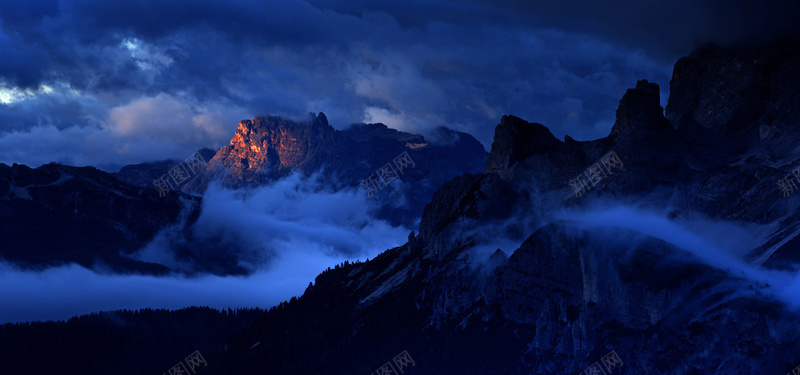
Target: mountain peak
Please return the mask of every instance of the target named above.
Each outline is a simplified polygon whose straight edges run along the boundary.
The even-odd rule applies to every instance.
[[[697,50],[676,62],[670,84],[670,91],[681,95],[671,95],[666,108],[666,116],[675,128],[695,141],[702,140],[704,144],[712,145],[716,143],[724,144],[726,153],[740,154],[759,144],[770,153],[779,157],[797,158],[796,145],[800,138],[796,125],[800,114],[796,106],[800,98],[800,86],[796,84],[800,71],[800,43],[778,43],[771,47],[724,48],[711,45]]]
[[[664,123],[663,109],[660,104],[660,99],[659,86],[646,80],[639,80],[634,88],[628,89],[620,101],[616,114],[616,121],[611,130],[610,136],[615,136],[628,129],[636,127],[659,125]]]
[[[269,171],[278,171],[299,166],[310,157],[319,144],[333,135],[335,131],[328,123],[326,116],[321,111],[319,115],[309,114],[309,120],[302,122],[297,122],[278,116],[257,116],[252,120],[242,120],[229,144],[221,149],[211,162],[221,164],[240,181],[260,182],[267,175],[274,175]]]
[[[317,116],[316,116],[312,113],[310,113],[310,116],[313,120],[313,122],[322,126],[325,127],[329,126],[329,124],[327,118],[323,112],[319,112]]]
[[[321,111],[317,116],[310,112],[306,121],[298,122],[279,116],[268,115],[266,116],[255,116],[252,121],[247,119],[240,121],[236,134],[249,137],[253,134],[264,134],[276,131],[283,132],[288,131],[292,132],[301,131],[301,129],[321,131],[322,133],[333,131],[333,129],[329,124],[327,118]],[[238,141],[235,136],[230,142]]]
[[[513,115],[504,115],[496,128],[493,142],[486,166],[486,173],[494,172],[502,174],[515,164],[522,161],[535,154],[552,152],[560,150],[564,147],[564,143],[557,139],[544,124],[530,123]]]

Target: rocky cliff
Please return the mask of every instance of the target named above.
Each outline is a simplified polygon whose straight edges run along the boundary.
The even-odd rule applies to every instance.
[[[768,50],[749,48],[723,48],[712,45],[700,49],[676,62],[670,86],[671,91],[682,93],[670,97],[666,110],[666,115],[676,129],[682,132],[685,138],[701,143],[717,153],[731,157],[750,151],[764,152],[767,156],[786,157],[793,153],[798,136],[796,126],[800,113],[797,104],[800,99],[800,88],[797,84],[800,59],[800,49],[797,42],[785,42]]]
[[[319,164],[316,160],[331,155],[327,150],[331,148],[348,148],[347,139],[335,136],[336,132],[328,123],[324,113],[317,116],[311,116],[307,122],[300,123],[274,116],[257,117],[252,120],[244,120],[240,122],[234,136],[228,145],[219,150],[212,160],[212,164],[224,166],[230,180],[244,184],[259,184],[269,180],[284,176],[293,170],[309,165]]]

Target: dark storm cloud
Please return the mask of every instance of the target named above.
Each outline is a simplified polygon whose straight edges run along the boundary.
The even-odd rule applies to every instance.
[[[0,60],[0,73],[2,73],[2,79],[16,86],[26,87],[36,87],[42,78],[42,73],[45,69],[47,57],[46,52],[40,48],[27,46],[24,41],[14,35],[7,35],[4,33],[0,33],[0,49],[3,53],[3,56]],[[0,18],[0,26],[3,26],[2,20]]]
[[[631,0],[616,0],[599,2],[586,0],[575,0],[555,2],[520,2],[501,0],[499,4],[522,21],[532,21],[547,27],[555,27],[588,33],[644,49],[656,56],[667,58],[684,54],[690,49],[709,42],[724,44],[744,42],[759,42],[798,32],[796,19],[800,6],[796,1],[772,0],[755,2],[743,0],[726,1],[662,0],[635,1]]]
[[[377,3],[367,0],[310,0],[316,6],[355,15],[367,10],[388,12],[404,26],[421,27],[432,21],[441,21],[462,25],[521,25],[538,28],[553,28],[567,32],[590,34],[604,40],[616,42],[645,50],[652,55],[671,60],[676,56],[683,55],[696,46],[710,42],[721,44],[743,42],[755,43],[795,34],[800,30],[796,17],[800,10],[800,3],[789,0],[771,0],[755,2],[746,0],[721,1],[713,0],[610,0],[601,2],[588,0],[539,1],[497,0],[441,1],[434,2],[417,0],[387,3]]]
[[[672,63],[699,42],[771,35],[786,29],[787,12],[775,3],[762,9],[739,3],[743,10],[710,2],[615,1],[611,2],[566,1],[556,4],[476,1],[426,1],[380,2],[329,0],[299,0],[215,2],[206,0],[192,1],[41,1],[0,5],[0,146],[0,162],[46,163],[46,156],[29,154],[18,144],[43,132],[55,153],[49,159],[108,166],[185,155],[202,146],[218,147],[228,142],[239,120],[261,114],[301,116],[310,111],[324,111],[334,126],[341,128],[353,122],[383,122],[390,126],[424,134],[442,125],[473,133],[488,149],[495,125],[503,114],[512,114],[548,125],[559,138],[567,133],[580,140],[607,136],[620,96],[640,78],[660,83],[665,97]]]

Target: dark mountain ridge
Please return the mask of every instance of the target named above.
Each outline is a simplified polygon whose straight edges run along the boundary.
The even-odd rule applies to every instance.
[[[775,135],[753,138],[754,122],[772,118],[772,127],[796,137],[793,96],[800,83],[800,65],[789,64],[800,56],[795,49],[757,52],[716,48],[699,50],[676,64],[667,114],[660,108],[657,85],[642,80],[622,97],[610,136],[589,142],[559,141],[543,126],[505,115],[498,126],[484,173],[461,175],[439,188],[425,210],[418,230],[405,245],[388,250],[370,262],[344,265],[322,273],[300,298],[272,310],[239,337],[211,373],[371,373],[405,349],[417,362],[403,373],[526,374],[573,373],[585,371],[613,351],[621,358],[617,368],[602,368],[607,373],[654,374],[731,374],[784,373],[800,363],[800,329],[797,308],[784,292],[794,284],[772,285],[772,269],[797,269],[797,195],[783,196],[774,182],[789,173],[800,153],[777,147],[787,142]],[[716,253],[713,245],[684,242],[709,227],[697,215],[715,221],[733,222],[750,233],[727,232],[727,238],[743,238],[751,253],[738,262]],[[778,69],[759,68],[751,83],[729,88],[752,55],[765,54]],[[598,178],[596,165],[612,152],[619,159]],[[770,81],[769,105],[763,105],[764,92],[739,92],[762,84]],[[569,186],[581,176],[594,182],[576,190]],[[729,94],[743,102],[728,103]],[[775,121],[783,113],[783,125]]]
[[[76,263],[88,268],[107,267],[116,272],[165,273],[169,270],[162,265],[137,261],[125,256],[139,249],[151,240],[160,229],[177,220],[182,210],[190,211],[197,208],[197,200],[187,196],[171,195],[162,198],[152,189],[135,187],[120,181],[107,173],[91,167],[74,167],[57,164],[47,164],[35,169],[15,164],[11,166],[0,164],[0,258],[23,267],[41,268],[69,263]]]

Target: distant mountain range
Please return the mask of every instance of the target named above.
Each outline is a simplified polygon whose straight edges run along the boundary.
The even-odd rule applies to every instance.
[[[52,164],[33,169],[23,165],[6,166],[0,163],[0,220],[4,224],[0,229],[0,258],[27,267],[42,267],[73,262],[89,268],[106,267],[114,271],[163,274],[171,271],[168,266],[132,260],[131,255],[152,240],[160,230],[176,224],[184,236],[190,237],[202,203],[202,196],[209,183],[215,180],[230,189],[249,189],[272,183],[293,173],[320,174],[332,189],[363,189],[363,181],[372,180],[370,194],[378,209],[375,215],[393,224],[415,228],[420,214],[438,186],[459,174],[480,172],[487,154],[480,143],[470,135],[444,128],[436,129],[434,135],[448,142],[429,144],[422,136],[397,131],[382,124],[355,124],[343,131],[333,129],[327,122],[325,114],[310,116],[307,122],[297,122],[273,116],[261,117],[241,122],[230,144],[217,151],[202,149],[196,153],[206,163],[201,171],[188,175],[186,181],[171,180],[171,189],[157,190],[155,181],[162,178],[170,182],[169,170],[181,167],[182,160],[165,160],[125,166],[119,172],[109,174],[91,167],[81,168]],[[247,271],[235,266],[210,265],[206,271],[221,274],[240,274]],[[400,156],[407,163],[401,171],[394,162]],[[379,170],[387,166],[393,175],[380,177]]]
[[[293,172],[324,174],[336,188],[356,187],[404,152],[415,162],[400,178],[411,193],[407,207],[383,207],[380,216],[394,223],[408,223],[421,214],[418,228],[405,243],[366,262],[347,262],[322,272],[302,295],[271,309],[226,342],[226,350],[210,354],[206,374],[353,374],[384,373],[423,374],[785,374],[800,363],[800,322],[798,282],[800,207],[800,148],[800,49],[793,42],[764,49],[702,48],[676,62],[666,112],[660,105],[659,86],[643,79],[623,95],[609,136],[593,141],[557,140],[546,126],[503,115],[488,156],[470,135],[442,129],[454,143],[433,145],[421,136],[395,131],[378,124],[354,126],[344,131],[333,130],[322,113],[300,123],[276,117],[259,117],[241,122],[230,144],[217,152],[204,171],[187,189],[200,190],[215,178],[231,188],[248,189],[280,179]],[[158,227],[174,221],[185,194],[174,192],[160,199],[152,188],[136,188],[97,170],[50,165],[33,170],[17,165],[0,170],[0,211],[23,227],[54,210],[53,225],[74,224],[73,197],[83,197],[84,221],[107,231],[122,224],[111,244],[122,243],[124,234],[144,242]],[[161,201],[169,203],[137,232],[124,219],[100,220],[144,211]],[[23,206],[35,206],[39,216],[30,219],[20,214]],[[97,197],[89,211],[85,190]],[[51,262],[49,252],[36,259]]]

